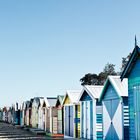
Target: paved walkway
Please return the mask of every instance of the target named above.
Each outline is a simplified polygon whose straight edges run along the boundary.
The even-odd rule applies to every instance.
[[[1,122],[0,123],[0,140],[42,140],[57,139],[61,139],[59,138],[52,138],[44,136],[37,136],[34,134],[30,132],[16,127],[10,124],[5,123]]]

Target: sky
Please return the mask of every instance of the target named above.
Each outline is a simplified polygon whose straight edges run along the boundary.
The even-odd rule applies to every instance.
[[[127,54],[133,50],[134,46],[134,38],[136,34],[137,36],[138,45],[140,41],[140,8],[139,10],[140,1],[124,0],[119,0],[115,1],[111,0],[11,0],[2,0],[0,3],[0,106],[10,106],[12,103],[26,101],[33,97],[41,96],[46,97],[54,97],[65,94],[66,90],[73,90],[82,89],[79,79],[87,73],[98,73],[103,70],[106,63],[112,63],[116,65],[117,72],[121,66],[121,58],[127,56]]]

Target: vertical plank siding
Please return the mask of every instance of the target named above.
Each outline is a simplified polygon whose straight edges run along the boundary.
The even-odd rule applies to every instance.
[[[97,139],[101,139],[99,140],[103,139],[103,129],[102,125],[103,121],[102,114],[102,106],[101,105],[97,105],[96,110],[96,131]]]
[[[129,98],[129,125],[130,123],[129,129],[129,133],[130,139],[140,139],[140,118],[139,114],[140,106],[140,97],[139,99],[140,92],[139,88],[140,84],[140,57],[138,57],[137,61],[135,63],[134,67],[133,67],[131,72],[129,76],[128,77],[128,90],[129,96],[128,94]],[[139,96],[135,97],[136,93]]]

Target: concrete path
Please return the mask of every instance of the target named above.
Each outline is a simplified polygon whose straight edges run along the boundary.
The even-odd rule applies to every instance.
[[[38,136],[30,132],[16,127],[10,124],[5,123],[1,122],[0,123],[0,140],[43,140],[56,139],[60,140],[63,138],[59,139],[61,138],[52,138],[44,136]]]

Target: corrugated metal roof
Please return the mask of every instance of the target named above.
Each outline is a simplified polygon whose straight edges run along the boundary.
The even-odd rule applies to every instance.
[[[59,95],[59,100],[62,105],[63,98],[64,100],[64,95]]]
[[[90,96],[91,94],[92,98],[94,98],[98,99],[100,97],[103,87],[104,86],[92,85],[85,85],[84,87],[84,91],[85,89],[89,94]]]
[[[66,90],[66,95],[68,95],[70,99],[71,103],[78,103],[79,95],[80,97],[81,90],[68,90],[67,92]]]
[[[54,107],[56,104],[57,98],[55,97],[49,97],[45,98],[45,100],[47,107]]]
[[[43,107],[44,99],[45,98],[39,98],[39,102],[40,102],[39,106],[42,107]]]
[[[121,96],[126,96],[127,98],[128,94],[128,82],[127,78],[124,78],[123,81],[121,81],[120,76],[108,76],[109,81],[111,82],[113,86],[116,90],[120,97]]]
[[[56,107],[58,105],[62,105],[64,97],[64,95],[59,95],[57,96]]]

